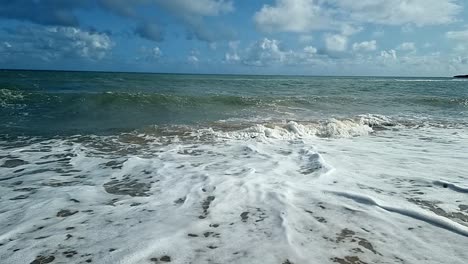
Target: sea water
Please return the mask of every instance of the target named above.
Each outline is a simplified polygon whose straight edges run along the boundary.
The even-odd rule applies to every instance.
[[[0,71],[0,263],[280,263],[467,263],[468,257],[468,81],[445,78],[340,77],[199,75],[24,71]]]

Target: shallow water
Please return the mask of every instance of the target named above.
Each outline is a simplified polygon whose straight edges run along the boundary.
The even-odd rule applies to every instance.
[[[467,85],[450,79],[364,78],[155,75],[102,73],[4,72],[1,76],[0,199],[0,259],[6,263],[250,263],[465,263],[468,258],[468,168]]]

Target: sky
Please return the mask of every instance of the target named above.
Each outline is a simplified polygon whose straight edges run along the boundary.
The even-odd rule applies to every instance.
[[[0,68],[17,69],[81,70],[180,73],[249,74],[337,75],[384,76],[451,76],[457,74],[468,74],[468,0],[246,0],[24,0],[0,0]]]

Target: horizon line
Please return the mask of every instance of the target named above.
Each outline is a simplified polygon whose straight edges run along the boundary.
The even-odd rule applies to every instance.
[[[24,68],[20,69],[10,68],[0,68],[0,72],[13,71],[26,71],[49,72],[77,72],[98,73],[114,73],[135,74],[176,75],[210,75],[245,76],[280,76],[303,77],[365,77],[398,78],[453,78],[460,75],[448,76],[406,76],[384,75],[318,75],[296,74],[259,74],[237,73],[206,73],[170,72],[160,72],[138,71],[120,71],[98,70],[74,70],[46,69],[28,69]]]

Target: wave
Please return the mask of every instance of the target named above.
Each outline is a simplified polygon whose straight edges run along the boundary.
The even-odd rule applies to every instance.
[[[52,105],[62,104],[67,105],[78,103],[100,106],[140,106],[144,105],[161,106],[171,106],[186,107],[195,106],[218,105],[245,107],[269,107],[273,106],[300,107],[308,108],[326,104],[333,105],[339,104],[340,105],[351,101],[358,102],[360,101],[369,102],[365,97],[349,97],[337,95],[328,96],[243,96],[218,94],[198,95],[180,95],[176,94],[116,92],[84,93],[61,92],[51,93],[43,93],[4,88],[0,90],[0,105],[3,106],[19,104],[24,104],[28,105],[48,103]],[[429,97],[425,96],[417,97],[389,97],[384,100],[401,104],[422,105],[444,107],[458,107],[456,106],[468,107],[468,98],[464,97]]]
[[[414,98],[406,99],[416,104],[422,105],[437,106],[443,107],[454,106],[468,107],[468,98],[459,98],[439,97],[423,97],[419,98]]]
[[[368,114],[370,115],[361,115],[354,118],[339,119],[333,118],[325,120],[311,121],[307,122],[301,121],[274,122],[256,123],[239,123],[215,122],[206,127],[180,126],[154,126],[139,130],[126,134],[153,140],[160,142],[189,141],[193,140],[200,141],[235,140],[251,140],[253,139],[263,141],[278,140],[287,140],[311,138],[348,138],[368,135],[383,130],[388,130],[400,124],[385,116]]]
[[[367,135],[373,132],[373,129],[368,125],[350,120],[343,120],[331,119],[323,122],[317,123],[300,124],[294,121],[290,121],[283,125],[277,125],[271,126],[258,124],[245,130],[225,133],[223,132],[216,134],[219,136],[225,138],[235,138],[239,139],[254,138],[258,138],[256,137],[267,139],[267,138],[278,139],[293,139],[314,136],[328,138],[344,138]]]
[[[394,79],[391,81],[404,82],[448,82],[456,80],[454,79],[448,78],[446,79]]]
[[[186,142],[198,143],[236,140],[247,141],[251,140],[263,142],[273,142],[277,140],[296,140],[320,138],[334,139],[360,137],[369,135],[378,136],[382,133],[387,132],[407,130],[422,129],[429,129],[464,128],[468,125],[435,123],[404,119],[396,120],[386,116],[373,114],[368,114],[347,118],[331,118],[322,120],[306,121],[270,121],[266,122],[252,121],[241,121],[237,120],[234,122],[220,121],[203,124],[183,125],[172,124],[166,125],[153,125],[129,131],[123,131],[116,133],[104,134],[75,133],[62,135],[68,138],[72,138],[80,142],[85,141],[95,142],[96,137],[108,138],[110,146],[116,143],[142,145],[163,144],[170,144],[176,142]],[[0,139],[11,142],[16,140],[20,143],[25,139],[0,134]],[[33,138],[42,138],[35,134]]]
[[[167,94],[147,93],[106,92],[100,93],[45,93],[23,92],[17,90],[5,89],[0,89],[0,102],[7,104],[11,104],[26,103],[30,104],[39,103],[46,101],[52,104],[63,103],[67,104],[76,102],[93,104],[102,106],[109,105],[173,105],[188,106],[195,105],[216,104],[246,106],[254,106],[260,104],[262,100],[254,97],[222,95],[198,96],[187,96]]]
[[[24,101],[24,95],[21,91],[9,89],[0,89],[0,106],[3,107],[8,106],[6,105],[17,103],[22,101],[23,99]]]
[[[2,88],[0,92],[0,118],[3,122],[0,126],[0,133],[33,135],[112,134],[137,130],[153,125],[199,125],[204,128],[212,126],[234,126],[259,130],[267,136],[284,135],[292,132],[295,136],[303,134],[325,137],[350,137],[369,134],[398,124],[420,126],[431,122],[444,125],[450,122],[457,124],[462,123],[468,107],[468,97],[425,97],[419,96],[393,97],[369,97],[368,93],[345,96],[338,94],[318,96],[262,96],[226,94],[177,94],[114,92],[36,92],[17,89]],[[415,120],[399,120],[403,113],[408,117],[425,114],[426,119],[414,117]],[[381,116],[374,115],[356,116],[361,113],[371,113],[386,114]],[[227,120],[223,125],[221,120]]]

